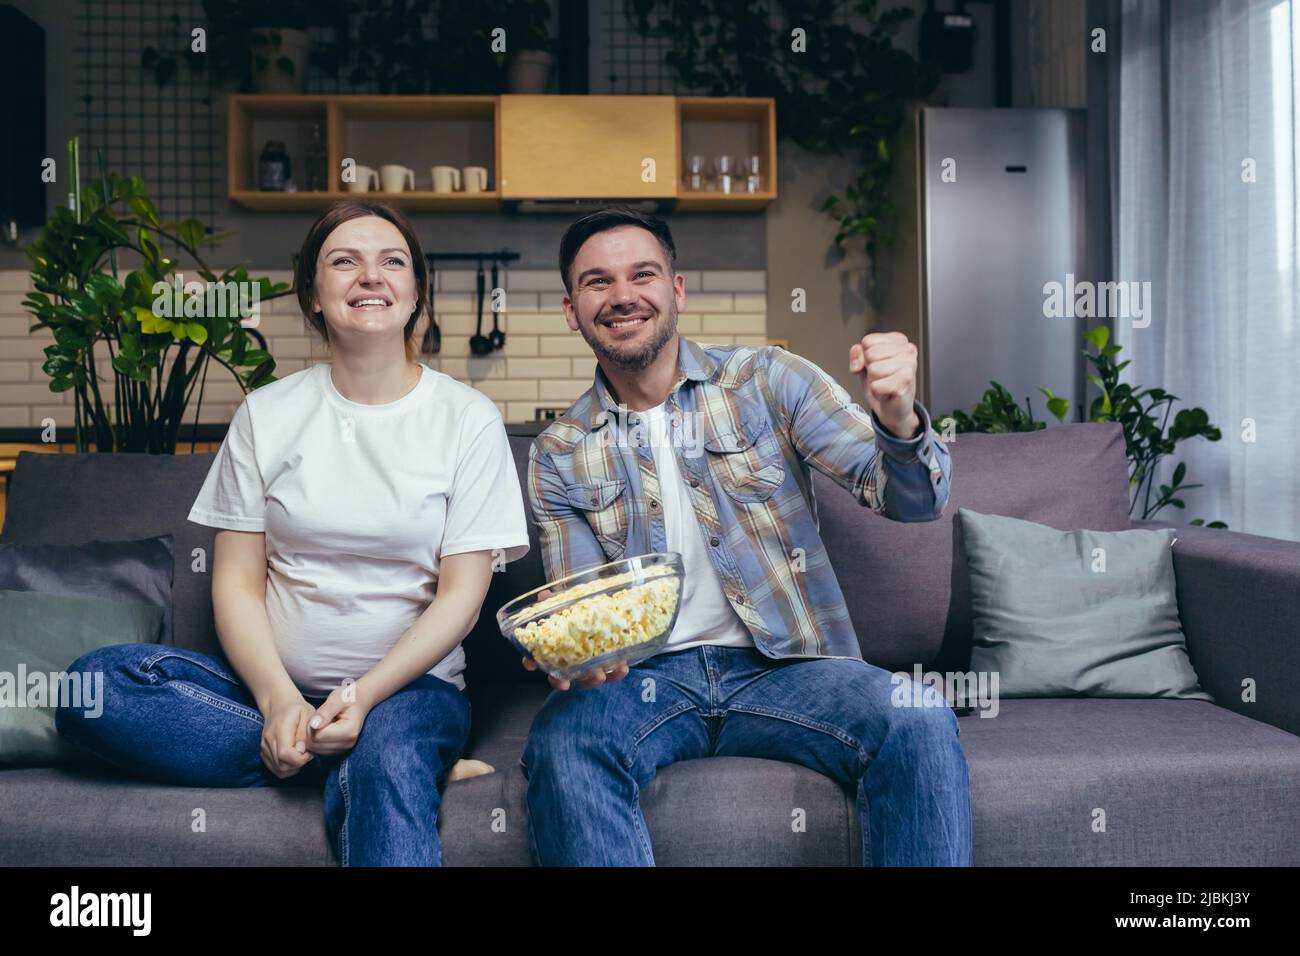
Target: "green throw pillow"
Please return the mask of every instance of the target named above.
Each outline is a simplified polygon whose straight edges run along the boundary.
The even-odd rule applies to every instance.
[[[103,709],[103,675],[69,674],[66,681],[61,676],[81,655],[105,645],[128,643],[150,643],[159,641],[164,614],[163,607],[90,598],[56,596],[33,592],[0,591],[0,763],[14,764],[53,763],[79,758],[80,750],[57,735],[54,715],[62,694],[72,705]]]
[[[1172,529],[1102,532],[1087,530],[1061,531],[1038,523],[958,508],[970,571],[974,634],[970,670],[998,673],[1000,697],[1159,697],[1214,700],[1201,688],[1187,653],[1178,611],[1171,545],[1175,536]]]

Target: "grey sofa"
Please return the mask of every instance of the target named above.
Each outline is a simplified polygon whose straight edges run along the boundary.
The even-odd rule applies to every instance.
[[[1300,586],[1300,542],[1188,527],[1179,530],[1174,549],[1180,611],[1193,665],[1216,702],[1152,699],[1004,699],[997,717],[962,716],[959,736],[970,765],[976,865],[1300,865]],[[821,526],[867,660],[890,669],[962,670],[968,666],[971,624],[967,566],[955,517],[959,506],[1034,520],[1062,529],[1120,530],[1130,527],[1123,434],[1116,424],[1074,424],[1031,434],[957,436],[951,501],[938,521],[918,524],[893,523],[857,506],[843,490],[814,473]],[[134,780],[108,767],[0,768],[0,865],[142,865],[332,864],[318,793],[304,786],[238,790],[184,789]],[[660,864],[856,864],[861,850],[852,796],[815,772],[788,763],[717,757],[665,767],[642,800]],[[184,520],[212,457],[23,455],[13,476],[3,541],[60,543],[137,538],[163,533],[176,535],[175,638],[179,645],[216,652],[207,575],[190,571],[192,548],[210,548],[213,532]],[[523,865],[528,863],[523,777],[517,763],[533,715],[550,688],[538,675],[525,673],[494,627],[493,612],[507,600],[543,581],[535,537],[530,555],[495,576],[482,616],[466,644],[474,726],[468,755],[492,764],[497,772],[448,785],[440,824],[447,865]],[[511,426],[511,441],[522,476],[533,428]],[[792,832],[793,807],[806,810],[807,832]],[[206,833],[191,832],[193,809],[206,811]],[[1093,829],[1096,808],[1105,810],[1105,831]],[[1255,682],[1256,699],[1242,700],[1246,680]]]

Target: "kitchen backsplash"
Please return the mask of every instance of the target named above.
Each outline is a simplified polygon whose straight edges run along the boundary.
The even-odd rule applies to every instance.
[[[566,407],[591,384],[596,362],[583,337],[567,328],[561,307],[562,285],[555,270],[512,270],[502,277],[507,296],[501,326],[507,337],[502,351],[489,356],[471,356],[468,342],[474,331],[475,271],[441,270],[437,273],[436,308],[442,332],[442,353],[423,358],[432,367],[476,387],[494,400],[508,423],[534,420],[539,408]],[[51,417],[59,427],[73,424],[73,393],[50,393],[43,365],[43,348],[52,341],[48,330],[28,334],[31,317],[20,305],[30,285],[26,271],[0,271],[0,427],[32,427]],[[765,273],[761,271],[686,271],[687,308],[679,317],[679,330],[687,337],[702,343],[766,344],[767,340]],[[281,377],[330,357],[326,345],[306,329],[293,295],[264,303],[258,329],[265,336]],[[207,423],[227,423],[241,399],[241,389],[216,366],[210,371],[200,421]],[[483,334],[491,331],[492,314],[484,305]],[[264,273],[276,281],[292,281],[289,272]],[[106,351],[99,361],[102,376],[110,374]]]

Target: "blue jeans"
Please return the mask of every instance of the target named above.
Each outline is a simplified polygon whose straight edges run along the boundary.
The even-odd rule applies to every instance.
[[[343,755],[318,755],[295,776],[282,781],[263,764],[259,750],[265,722],[248,690],[221,658],[159,644],[127,644],[103,647],[79,658],[67,670],[104,673],[104,704],[101,716],[91,719],[81,710],[60,708],[55,715],[58,733],[112,764],[161,782],[190,787],[243,787],[299,785],[324,786],[325,824],[339,863],[344,866],[438,866],[441,860],[437,820],[445,775],[463,751],[471,720],[467,697],[450,683],[425,674],[374,707],[368,714],[354,749]],[[306,698],[315,707],[324,698]]]
[[[543,865],[653,865],[654,858],[638,798],[660,767],[683,760],[722,755],[768,758],[800,764],[822,773],[856,794],[864,841],[863,860],[877,866],[970,866],[971,832],[968,772],[956,716],[933,687],[923,687],[923,699],[938,706],[897,706],[890,672],[857,659],[772,660],[755,649],[706,646],[657,655],[633,667],[625,679],[588,690],[552,691],[536,717],[520,764],[528,780],[529,840],[535,859]],[[913,681],[907,679],[905,700],[912,701]]]

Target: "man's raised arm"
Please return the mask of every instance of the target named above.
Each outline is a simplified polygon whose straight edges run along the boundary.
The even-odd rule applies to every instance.
[[[772,349],[766,375],[782,428],[806,462],[851,492],[859,502],[881,515],[901,522],[930,521],[940,516],[947,504],[952,471],[951,455],[932,428],[928,412],[914,396],[916,349],[899,333],[873,333],[850,349],[850,369],[859,374],[870,411],[857,404],[842,386],[812,362],[779,348]]]

